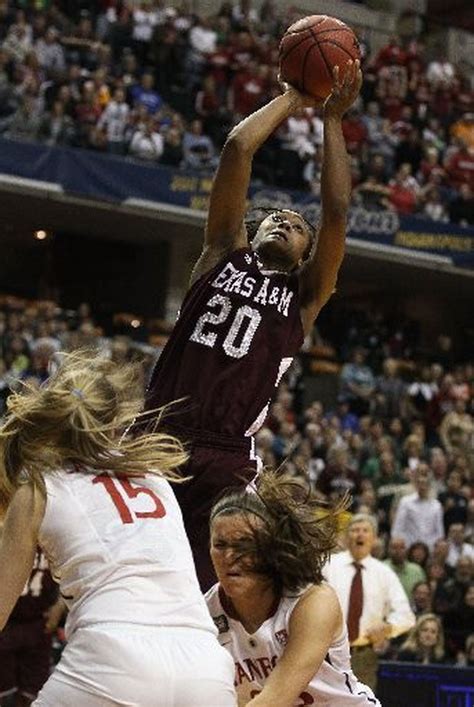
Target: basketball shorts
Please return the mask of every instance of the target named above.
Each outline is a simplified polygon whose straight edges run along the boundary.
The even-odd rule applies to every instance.
[[[215,584],[216,578],[210,557],[209,546],[209,518],[212,507],[218,498],[228,489],[244,488],[255,477],[258,467],[258,459],[251,459],[250,450],[250,442],[245,446],[225,448],[205,443],[194,442],[191,447],[189,460],[183,470],[183,475],[189,475],[191,479],[181,484],[174,484],[173,488],[182,511],[184,523],[193,553],[198,578],[203,592]]]
[[[34,707],[110,707],[115,706],[140,707],[233,707],[237,704],[234,688],[234,664],[230,655],[210,632],[185,628],[163,628],[104,623],[77,630],[70,639],[55,670],[34,703]]]
[[[50,672],[51,636],[45,633],[43,619],[26,623],[18,623],[10,622],[0,633],[0,697],[17,691],[31,699],[36,696],[48,678]]]

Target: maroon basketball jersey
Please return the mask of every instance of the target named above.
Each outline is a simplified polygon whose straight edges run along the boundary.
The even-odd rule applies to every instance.
[[[185,298],[176,325],[154,369],[146,397],[145,409],[150,410],[181,398],[185,400],[172,408],[168,422],[184,428],[190,436],[205,437],[209,434],[235,439],[254,434],[264,421],[269,403],[282,376],[301,346],[304,336],[301,322],[297,275],[265,270],[256,253],[247,247],[235,251],[221,260],[219,264],[193,284]]]
[[[35,621],[42,618],[43,614],[58,598],[58,586],[51,577],[47,562],[41,550],[38,548],[35,558],[32,572],[28,581],[9,618],[9,622],[18,623],[25,623]]]

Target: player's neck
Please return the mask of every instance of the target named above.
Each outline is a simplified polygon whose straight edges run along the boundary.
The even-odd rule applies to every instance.
[[[240,622],[249,634],[255,633],[266,620],[275,613],[276,606],[279,601],[271,587],[258,591],[254,591],[232,598],[226,597],[227,601],[232,609],[235,616]]]
[[[264,258],[260,257],[261,262],[264,270],[269,271],[274,271],[283,273],[288,274],[290,271],[286,262],[284,263],[276,259],[270,258]]]

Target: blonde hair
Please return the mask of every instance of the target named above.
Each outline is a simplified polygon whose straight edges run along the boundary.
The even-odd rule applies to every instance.
[[[402,650],[409,650],[418,653],[421,649],[419,639],[419,634],[425,623],[432,621],[436,623],[438,630],[438,636],[436,644],[432,650],[433,656],[438,660],[443,659],[445,654],[444,641],[444,636],[443,627],[440,618],[436,615],[432,613],[426,613],[419,616],[408,637],[401,647]]]
[[[6,505],[17,487],[24,481],[30,480],[44,493],[44,474],[72,463],[84,470],[106,470],[119,475],[136,476],[146,473],[153,473],[172,481],[181,481],[185,478],[178,473],[178,468],[187,461],[187,455],[182,443],[174,437],[155,431],[164,410],[153,411],[153,430],[139,435],[126,433],[128,427],[140,414],[142,403],[141,371],[137,364],[118,364],[95,352],[78,351],[62,355],[59,367],[42,386],[25,383],[21,391],[10,395],[7,404],[7,416],[0,430],[1,459],[0,470],[0,503]]]

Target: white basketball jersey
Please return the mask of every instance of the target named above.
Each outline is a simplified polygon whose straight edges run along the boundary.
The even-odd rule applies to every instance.
[[[239,705],[245,705],[263,689],[266,680],[284,651],[288,638],[288,630],[291,613],[302,595],[282,598],[274,614],[267,619],[253,635],[248,634],[240,622],[223,609],[223,599],[219,585],[215,585],[205,594],[209,610],[219,632],[219,641],[231,654],[235,663],[235,683]],[[294,707],[304,707],[308,705],[347,707],[381,707],[370,688],[359,682],[352,672],[350,661],[350,651],[345,625],[342,632],[329,648],[328,653],[320,668],[295,703]]]
[[[104,622],[125,623],[153,626],[198,628],[215,633],[215,628],[210,618],[198,584],[190,547],[184,528],[180,509],[169,483],[151,474],[141,477],[117,477],[104,473],[70,470],[61,470],[45,475],[47,497],[44,517],[40,528],[39,542],[47,557],[53,576],[59,584],[61,593],[69,608],[67,634],[78,628]]]

